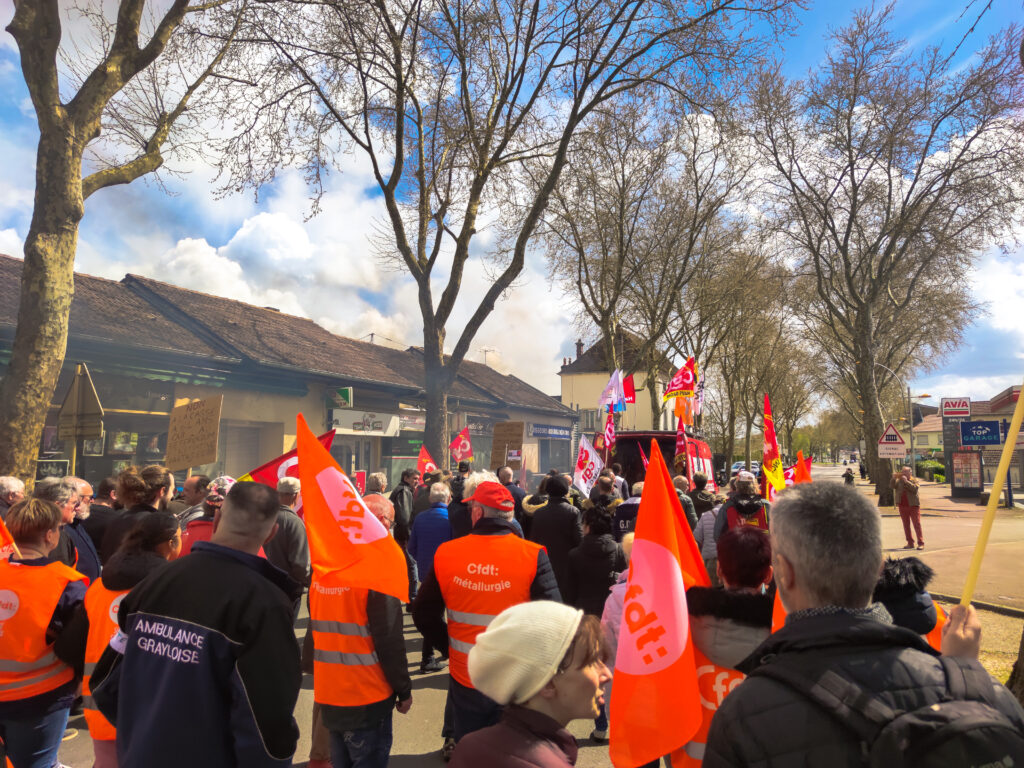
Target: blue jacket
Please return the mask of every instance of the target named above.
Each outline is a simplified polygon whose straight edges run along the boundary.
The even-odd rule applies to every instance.
[[[101,566],[100,559],[94,544],[84,527],[81,520],[77,519],[63,527],[77,550],[77,562],[75,568],[89,579],[90,584],[99,578],[101,573]]]
[[[299,734],[293,715],[301,681],[298,649],[293,630],[293,604],[302,587],[264,559],[210,542],[196,542],[191,553],[150,574],[125,597],[118,615],[119,630],[96,667],[93,695],[100,710],[116,724],[119,763],[122,768],[280,768],[291,765]],[[123,653],[121,664],[114,666],[117,652]]]
[[[421,582],[433,568],[434,555],[438,547],[445,542],[452,539],[452,533],[449,521],[447,505],[438,501],[419,514],[413,522],[408,549],[409,553],[418,564]]]

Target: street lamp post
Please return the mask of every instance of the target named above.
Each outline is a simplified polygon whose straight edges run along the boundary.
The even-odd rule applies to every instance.
[[[886,366],[876,362],[875,365],[882,368],[887,371],[905,388],[907,401],[908,415],[909,448],[910,450],[910,465],[912,469],[912,474],[916,476],[916,467],[914,446],[912,400],[911,390],[895,372]],[[917,396],[919,398],[926,398],[931,396],[926,394]]]

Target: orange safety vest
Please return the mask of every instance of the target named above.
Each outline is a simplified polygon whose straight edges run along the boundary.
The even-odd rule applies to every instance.
[[[86,594],[84,603],[89,622],[89,629],[84,660],[84,670],[82,694],[84,715],[92,738],[96,740],[114,740],[116,736],[116,729],[96,707],[91,695],[90,681],[91,675],[111,638],[118,630],[117,615],[122,599],[130,590],[111,590],[105,587],[101,578],[91,585]]]
[[[379,702],[390,697],[394,693],[382,670],[369,629],[367,613],[368,589],[343,586],[329,575],[326,579],[314,579],[309,592],[310,604],[310,625],[313,635],[314,652],[313,667],[315,701],[321,705],[342,706],[360,706]]]
[[[712,719],[726,696],[745,679],[745,675],[735,670],[718,666],[712,662],[698,649],[694,648],[697,677],[698,690],[702,706],[702,720],[697,732],[690,741],[671,755],[671,765],[675,768],[699,768],[703,760],[707,738]]]
[[[464,686],[473,687],[468,672],[468,655],[478,636],[502,610],[530,600],[530,588],[536,574],[538,554],[543,548],[538,544],[526,541],[514,535],[470,535],[442,543],[435,553],[434,567],[447,609],[449,644],[449,669],[453,678]]]
[[[44,566],[28,566],[3,560],[0,564],[0,701],[18,701],[54,690],[74,679],[74,671],[57,658],[46,638],[46,631],[58,602],[68,583],[87,579],[83,575],[60,562],[51,562]]]
[[[937,603],[935,603],[937,618],[935,626],[931,631],[924,635],[924,638],[934,650],[941,652],[942,630],[948,620],[948,616],[942,607]]]

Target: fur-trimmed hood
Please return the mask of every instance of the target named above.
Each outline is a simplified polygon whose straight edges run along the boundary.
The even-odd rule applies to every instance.
[[[934,576],[934,570],[920,559],[913,556],[899,558],[890,557],[885,560],[880,578],[875,590],[876,601],[880,593],[915,591],[922,591],[926,589]]]

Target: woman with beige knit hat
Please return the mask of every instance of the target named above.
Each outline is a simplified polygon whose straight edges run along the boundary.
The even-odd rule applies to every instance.
[[[608,657],[600,622],[593,616],[584,616],[582,611],[551,601],[535,601],[511,606],[496,617],[478,639],[469,654],[468,668],[474,687],[505,707],[501,723],[466,735],[456,746],[451,762],[452,768],[469,768],[487,764],[488,768],[521,768],[526,765],[541,768],[566,768],[575,764],[577,749],[575,738],[565,728],[572,720],[596,717],[604,700],[603,686],[613,675],[605,663]]]

